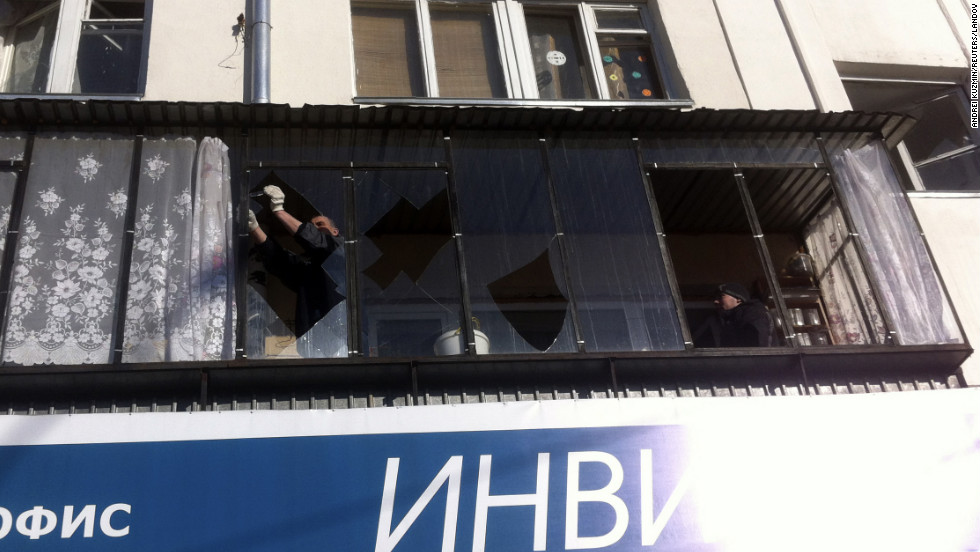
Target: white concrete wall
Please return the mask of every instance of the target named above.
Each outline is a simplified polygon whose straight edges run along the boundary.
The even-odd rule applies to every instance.
[[[953,74],[968,67],[967,60],[940,2],[932,0],[808,0],[822,29],[834,59],[840,67],[848,72],[865,73],[856,76],[920,76],[924,78]],[[919,74],[909,74],[918,68]],[[958,16],[953,9],[951,15]]]
[[[156,0],[152,13],[145,100],[247,102],[250,95],[248,79],[250,64],[242,37],[234,32],[238,14],[246,13],[246,0]],[[271,48],[270,102],[300,106],[304,104],[345,104],[351,102],[354,88],[353,81],[349,2],[345,0],[290,0],[270,2]],[[246,32],[251,32],[251,23],[246,21]]]
[[[150,33],[145,100],[186,101],[218,101],[239,102],[244,100],[247,83],[245,79],[247,66],[242,39],[233,34],[237,16],[246,10],[246,0],[155,0],[150,23]]]
[[[349,0],[278,0],[271,2],[272,45],[271,103],[287,103],[295,107],[307,104],[351,104],[355,89],[353,78],[353,54]]]
[[[980,344],[980,198],[962,198],[912,198],[912,204],[951,296],[956,310],[963,324],[970,344],[976,349]],[[970,385],[980,385],[980,355],[975,353],[963,366],[964,373]]]
[[[660,15],[680,74],[690,96],[697,107],[743,109],[749,108],[749,102],[737,71],[716,10],[712,0],[659,0],[651,3],[651,11]]]
[[[752,109],[815,109],[815,104],[798,59],[776,5],[772,0],[714,0],[740,76]]]

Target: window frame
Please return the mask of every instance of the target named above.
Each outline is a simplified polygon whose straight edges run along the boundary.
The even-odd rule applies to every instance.
[[[619,2],[591,2],[584,0],[368,0],[352,3],[352,8],[414,5],[419,41],[422,76],[427,94],[424,98],[357,96],[356,55],[352,54],[354,67],[353,98],[355,103],[399,103],[532,105],[536,103],[572,105],[609,104],[615,101],[630,105],[668,105],[680,107],[693,107],[693,101],[677,97],[677,90],[671,78],[664,42],[645,3],[626,0]],[[440,96],[437,76],[430,6],[453,6],[488,5],[494,20],[498,56],[508,98],[444,98]],[[574,15],[576,36],[585,58],[590,86],[595,90],[596,99],[543,99],[539,96],[525,16],[525,8],[536,9],[542,8],[563,9]],[[621,100],[610,98],[599,56],[598,36],[623,34],[634,35],[645,34],[654,57],[657,82],[663,91],[663,98]],[[632,11],[638,13],[643,29],[600,29],[595,14],[601,11]]]
[[[145,87],[149,38],[147,22],[152,9],[152,0],[144,0],[144,14],[142,19],[123,18],[117,19],[92,19],[91,16],[96,0],[59,0],[59,6],[43,8],[27,17],[25,21],[40,17],[49,10],[54,9],[59,12],[50,57],[50,66],[44,93],[31,94],[0,91],[0,97],[44,97],[54,94],[88,98],[137,99],[141,98]],[[84,27],[91,22],[128,23],[142,23],[140,63],[137,76],[137,89],[132,92],[90,94],[83,92],[73,92],[78,52]],[[0,58],[0,84],[5,84],[10,75],[13,44],[3,43]]]

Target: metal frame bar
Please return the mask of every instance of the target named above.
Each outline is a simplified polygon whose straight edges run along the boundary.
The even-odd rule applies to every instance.
[[[667,278],[682,334],[686,350],[692,350],[694,345],[692,336],[684,307],[683,297],[676,277],[676,273],[667,241],[662,218],[652,185],[653,178],[643,161],[642,150],[638,137],[633,137],[636,156],[641,173],[641,177],[645,190],[664,266],[667,273]]]
[[[447,161],[447,192],[449,196],[450,218],[452,226],[454,244],[456,249],[458,280],[460,291],[460,296],[463,318],[461,325],[466,341],[466,355],[471,356],[477,355],[475,333],[472,309],[463,243],[461,220],[456,184],[452,147],[450,135],[444,135],[445,153]]]
[[[240,187],[232,187],[232,193],[241,194],[237,198],[233,196],[233,200],[237,200],[237,208],[239,236],[238,235],[239,252],[237,258],[238,285],[236,287],[236,300],[241,307],[238,310],[237,334],[235,348],[236,356],[240,358],[247,358],[246,338],[248,314],[247,309],[248,263],[249,253],[251,249],[251,240],[247,227],[248,213],[249,209],[248,190],[251,183],[251,172],[249,160],[252,152],[251,144],[252,138],[251,134],[247,128],[242,128],[241,133],[243,140],[243,161],[241,169],[242,181]]]
[[[128,199],[124,223],[124,232],[122,248],[119,264],[119,272],[116,287],[116,308],[114,312],[114,330],[111,338],[112,364],[121,364],[124,352],[122,346],[125,340],[125,328],[128,306],[129,277],[131,272],[131,264],[133,253],[134,236],[138,201],[140,170],[144,137],[141,130],[135,135],[133,147],[129,181]]]
[[[361,341],[361,330],[360,303],[359,299],[361,295],[360,280],[357,276],[358,256],[358,245],[357,218],[355,196],[356,183],[353,169],[349,168],[344,170],[342,177],[344,181],[345,217],[345,257],[347,301],[348,333],[348,357],[357,356],[363,356],[364,352]]]
[[[765,242],[764,233],[743,174],[740,168],[734,166],[732,174],[733,180],[743,204],[743,208],[748,220],[750,228],[753,234],[752,238],[763,267],[765,280],[773,296],[775,305],[783,326],[784,334],[794,347],[798,347],[802,345],[796,337],[795,329],[789,324],[788,312],[774,265]]]
[[[549,139],[545,137],[539,137],[539,151],[543,162],[552,209],[552,214],[555,225],[556,237],[561,258],[563,275],[568,292],[569,305],[574,332],[577,351],[581,353],[587,352],[579,314],[574,282],[571,276],[570,263],[559,204],[549,152]]]
[[[32,130],[26,139],[23,163],[19,169],[11,206],[11,212],[5,238],[5,246],[0,267],[0,307],[0,365],[2,365],[2,354],[5,349],[6,333],[8,320],[7,311],[7,305],[11,290],[11,280],[16,259],[16,251],[19,246],[18,240],[21,221],[26,194],[26,190],[32,159],[36,134]]]

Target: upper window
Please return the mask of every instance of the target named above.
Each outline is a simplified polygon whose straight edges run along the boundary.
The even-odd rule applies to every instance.
[[[906,113],[916,118],[917,122],[897,150],[908,168],[911,188],[915,190],[942,191],[980,191],[980,134],[968,124],[968,108],[964,93],[957,87],[939,83],[900,83],[885,81],[845,80],[844,84],[854,109],[865,111],[894,111]]]
[[[587,3],[523,4],[511,1],[440,3],[418,0],[414,2],[382,3],[355,3],[352,9],[354,47],[358,96],[393,97],[493,98],[584,100],[670,99],[669,88],[663,81],[663,62],[659,57],[647,12],[639,5],[600,6]]]
[[[0,92],[19,94],[70,93],[75,94],[135,94],[139,92],[144,40],[144,0],[64,0],[58,1],[8,0],[4,19],[12,23],[0,27],[4,54],[0,60]]]

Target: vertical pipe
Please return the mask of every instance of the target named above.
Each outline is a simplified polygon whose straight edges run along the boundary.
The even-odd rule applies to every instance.
[[[252,7],[251,27],[250,31],[251,41],[252,82],[251,103],[269,103],[270,99],[270,39],[271,27],[269,13],[269,6],[270,0],[253,0]]]

